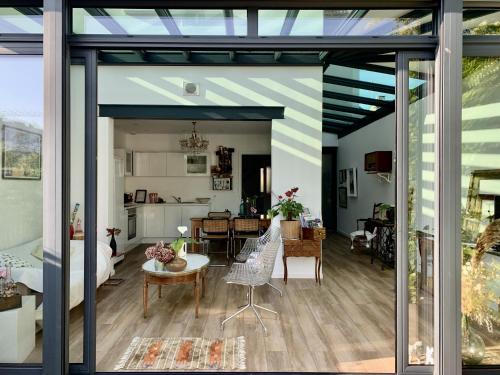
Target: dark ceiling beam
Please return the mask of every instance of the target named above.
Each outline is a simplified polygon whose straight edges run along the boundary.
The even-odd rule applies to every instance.
[[[323,109],[326,110],[330,110],[355,114],[366,116],[366,115],[370,115],[373,111],[362,109],[363,108],[345,106],[323,102]]]
[[[361,89],[379,92],[390,94],[395,94],[395,88],[392,86],[363,81],[356,80],[345,78],[332,76],[328,75],[323,75],[323,82],[329,84],[333,84],[348,87]]]
[[[285,19],[280,32],[280,36],[289,36],[291,33],[293,26],[294,25],[296,20],[299,13],[299,9],[289,9],[287,11]]]
[[[377,111],[373,111],[372,115],[366,117],[361,119],[355,123],[352,127],[347,128],[342,134],[339,134],[339,137],[342,137],[358,130],[382,118],[387,116],[395,111],[395,103],[396,102],[393,101],[389,102],[392,105],[389,107],[380,107]]]
[[[352,124],[353,123],[360,119],[348,116],[330,113],[323,112],[322,117],[324,118],[322,119],[337,120]]]
[[[230,36],[234,36],[235,34],[234,19],[233,10],[231,9],[224,9],[224,18],[226,31],[226,35]]]
[[[170,35],[182,35],[181,31],[178,26],[173,17],[168,9],[158,8],[155,9],[155,10],[158,16],[166,29]]]
[[[128,32],[107,12],[102,8],[85,8],[85,11],[95,18],[97,22],[98,22],[104,27],[112,34],[128,35]]]
[[[370,71],[380,73],[391,75],[395,75],[395,68],[391,67],[373,64],[355,61],[354,59],[350,61],[336,61],[335,64],[336,65],[357,69]]]
[[[394,105],[392,101],[384,101],[382,100],[359,96],[354,95],[335,92],[327,91],[323,90],[323,97],[349,102],[359,103],[369,105],[373,105],[379,107],[389,107]]]

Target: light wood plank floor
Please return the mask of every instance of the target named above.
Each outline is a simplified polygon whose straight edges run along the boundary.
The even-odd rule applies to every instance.
[[[395,372],[395,275],[392,269],[381,270],[379,262],[371,265],[369,255],[351,253],[347,238],[331,234],[324,243],[323,282],[319,287],[313,280],[291,279],[286,287],[280,279],[272,282],[284,290],[283,298],[269,287],[259,288],[256,297],[257,303],[278,311],[278,318],[264,312],[263,317],[269,332],[266,337],[252,312],[247,312],[228,323],[224,331],[220,331],[220,322],[244,303],[246,290],[242,287],[225,284],[222,278],[227,268],[210,268],[206,295],[201,302],[199,319],[194,318],[193,287],[189,285],[163,287],[162,299],[158,299],[156,286],[151,288],[148,319],[143,319],[141,265],[145,260],[143,245],[128,253],[125,261],[116,267],[116,277],[126,279],[119,286],[102,286],[97,293],[97,367],[99,371],[112,371],[117,361],[127,348],[134,336],[155,337],[189,336],[193,337],[245,336],[247,343],[247,371],[388,372]],[[71,311],[70,339],[71,361],[82,361],[82,342],[83,308],[79,306]]]

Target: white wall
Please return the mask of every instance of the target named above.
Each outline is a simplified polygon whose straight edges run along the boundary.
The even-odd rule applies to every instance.
[[[348,201],[347,208],[338,207],[337,213],[338,225],[338,231],[344,234],[348,234],[356,229],[356,220],[360,218],[367,218],[372,216],[373,206],[376,203],[384,203],[395,204],[395,181],[394,177],[390,183],[383,181],[374,174],[367,174],[364,170],[364,154],[374,151],[392,151],[395,158],[396,124],[395,114],[391,114],[369,125],[338,140],[338,157],[337,162],[338,170],[355,167],[357,170],[358,192],[358,197],[348,197]],[[395,170],[395,165],[393,165],[393,174]]]
[[[173,201],[172,195],[181,197],[183,201],[190,201],[197,197],[211,197],[211,209],[215,211],[221,211],[228,209],[234,214],[238,214],[241,197],[241,155],[246,154],[271,154],[271,134],[204,134],[209,141],[209,152],[211,156],[211,165],[217,164],[217,158],[215,151],[219,145],[234,148],[233,159],[233,191],[215,191],[211,189],[211,177],[125,177],[125,191],[134,192],[138,189],[145,189],[149,192],[155,192],[168,201]],[[178,142],[180,134],[140,134],[132,135],[126,134],[125,147],[130,150],[139,151],[158,151],[181,152]]]
[[[98,98],[99,104],[201,105],[248,106],[285,106],[285,119],[272,121],[271,150],[273,171],[272,176],[272,190],[279,194],[293,186],[300,186],[300,199],[304,205],[310,208],[312,213],[319,214],[321,210],[322,92],[322,70],[321,66],[307,67],[217,67],[156,66],[152,67],[136,66],[101,66],[99,70],[99,83]],[[311,259],[290,259],[289,268],[290,277],[312,277],[315,262]],[[182,96],[184,81],[200,83],[200,96]],[[282,262],[277,262],[274,277],[281,277],[283,273]]]

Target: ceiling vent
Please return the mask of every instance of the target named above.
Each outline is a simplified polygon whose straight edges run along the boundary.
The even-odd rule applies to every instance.
[[[190,82],[184,82],[183,89],[183,96],[199,96],[199,84]]]

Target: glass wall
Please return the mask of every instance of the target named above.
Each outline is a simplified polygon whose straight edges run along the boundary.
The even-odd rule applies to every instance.
[[[462,174],[461,193],[462,227],[462,357],[464,365],[485,365],[500,364],[500,317],[499,313],[500,293],[500,106],[500,58],[478,57],[468,57],[463,59],[462,132]]]
[[[41,34],[43,30],[43,13],[42,8],[15,7],[0,7],[0,34],[24,34],[28,33],[33,34]]]
[[[0,129],[1,133],[0,144],[1,151],[0,204],[0,363],[37,363],[42,361],[42,329],[43,325],[42,306],[43,280],[42,215],[42,165],[43,107],[43,73],[41,56],[25,56],[5,55],[0,57]]]
[[[433,356],[433,331],[434,277],[433,273],[434,257],[434,238],[436,226],[435,195],[436,187],[435,156],[434,87],[434,61],[424,60],[409,60],[409,88],[408,171],[408,288],[408,314],[409,330],[408,335],[409,353],[408,364],[413,365],[432,365],[434,361]]]

